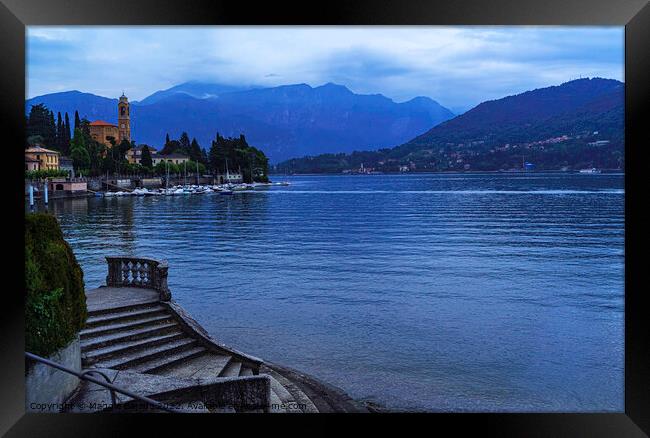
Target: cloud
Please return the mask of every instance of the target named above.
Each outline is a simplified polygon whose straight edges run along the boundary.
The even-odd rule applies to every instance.
[[[117,96],[124,89],[133,100],[141,99],[154,92],[191,80],[237,85],[273,86],[294,83],[307,83],[314,86],[329,82],[340,83],[359,93],[381,93],[397,101],[404,101],[421,95],[430,97],[449,107],[468,108],[483,101],[563,82],[579,77],[598,76],[623,80],[624,32],[622,27],[563,27],[443,26],[345,27],[326,26],[274,27],[236,26],[52,27],[37,26],[27,29],[27,96],[31,97],[52,92],[75,89],[105,96]]]

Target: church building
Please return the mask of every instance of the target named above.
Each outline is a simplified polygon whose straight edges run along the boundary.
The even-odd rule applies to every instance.
[[[102,143],[108,147],[111,147],[110,138],[113,138],[116,144],[118,144],[125,139],[130,142],[131,140],[130,117],[130,105],[127,98],[123,93],[118,102],[118,126],[115,125],[102,120],[96,120],[89,123],[90,133],[91,137],[96,141]]]

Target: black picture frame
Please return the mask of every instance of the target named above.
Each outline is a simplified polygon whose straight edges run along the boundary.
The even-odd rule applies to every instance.
[[[388,420],[399,419],[401,427],[417,419],[426,422],[425,431],[436,432],[451,426],[458,433],[471,429],[483,435],[516,436],[584,436],[599,437],[646,436],[650,431],[650,403],[648,306],[644,306],[642,239],[648,216],[645,212],[644,171],[647,165],[644,149],[650,147],[650,129],[642,117],[648,113],[650,66],[650,5],[644,0],[546,0],[542,2],[516,0],[435,2],[407,0],[330,1],[321,3],[253,3],[200,0],[173,1],[167,0],[0,0],[0,39],[3,81],[0,86],[4,151],[10,158],[5,168],[16,172],[5,192],[11,194],[16,223],[5,226],[5,235],[15,237],[13,249],[4,251],[16,266],[7,272],[24,273],[21,256],[24,247],[20,230],[24,212],[22,158],[18,145],[24,142],[25,60],[25,25],[129,25],[222,24],[409,25],[625,25],[626,142],[625,197],[625,412],[610,414],[415,414],[354,416],[363,424],[383,427]],[[24,413],[24,365],[23,282],[19,274],[13,287],[3,287],[2,350],[0,432],[12,436],[67,436],[127,434],[137,421],[147,423],[146,427],[172,428],[200,425],[210,427],[237,426],[243,434],[250,421],[241,416],[169,416],[154,414],[37,415]],[[328,416],[282,417],[283,426],[278,425],[278,418],[255,416],[255,422],[267,428],[285,428],[284,433],[309,433],[313,431],[339,431]],[[305,430],[305,419],[312,424]]]

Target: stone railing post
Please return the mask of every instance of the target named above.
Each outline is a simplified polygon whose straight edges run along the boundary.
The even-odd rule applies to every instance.
[[[159,294],[160,301],[169,301],[172,297],[167,283],[168,271],[168,262],[148,258],[134,257],[106,257],[108,268],[108,273],[106,279],[106,285],[109,287],[136,287],[156,290]]]
[[[154,269],[155,272],[153,277],[155,281],[154,287],[159,293],[160,301],[169,301],[171,298],[171,291],[169,290],[167,281],[168,275],[168,264],[166,260],[162,260]]]
[[[106,257],[107,262],[108,266],[108,273],[106,279],[106,285],[109,287],[117,287],[121,286],[120,281],[120,266],[121,260],[115,257]]]

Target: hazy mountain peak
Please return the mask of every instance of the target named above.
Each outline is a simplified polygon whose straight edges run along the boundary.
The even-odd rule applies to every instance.
[[[233,85],[192,80],[174,86],[164,90],[160,90],[152,94],[138,103],[142,105],[147,105],[155,103],[175,95],[184,94],[197,99],[209,99],[216,98],[225,93],[241,91],[247,90],[252,88],[251,86]]]
[[[328,82],[320,86],[314,88],[323,90],[332,91],[342,92],[346,93],[353,94],[351,90],[349,90],[346,86],[338,84],[332,82]]]
[[[433,104],[438,105],[438,102],[428,97],[424,96],[417,96],[407,101],[403,102],[403,104],[414,105],[429,105]]]
[[[273,162],[291,157],[326,152],[345,152],[363,148],[380,148],[402,143],[454,115],[430,99],[415,99],[416,105],[399,104],[382,95],[355,94],[345,86],[331,82],[315,87],[302,83],[263,88],[239,87],[195,81],[188,81],[165,90],[161,90],[133,105],[132,122],[132,137],[140,143],[161,146],[167,132],[173,138],[178,138],[183,131],[196,138],[204,148],[208,148],[217,131],[226,136],[245,134],[250,143],[261,148]],[[78,109],[81,116],[93,120],[99,119],[113,121],[117,116],[115,100],[86,94],[44,95],[41,100],[52,110],[72,113]],[[30,105],[39,101],[29,100],[27,104],[27,112]]]

